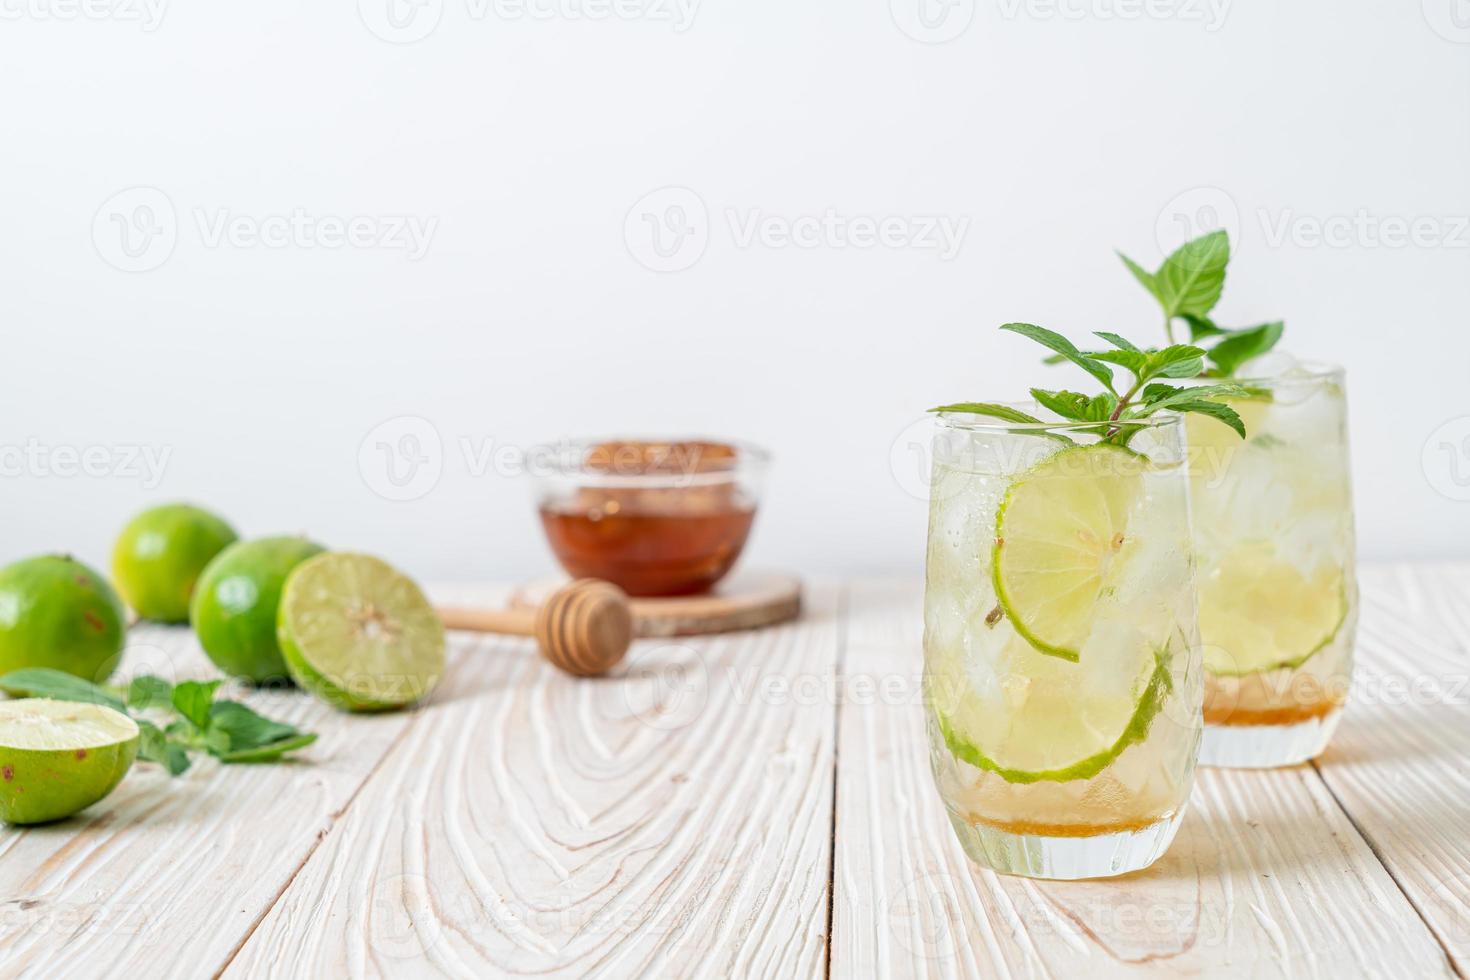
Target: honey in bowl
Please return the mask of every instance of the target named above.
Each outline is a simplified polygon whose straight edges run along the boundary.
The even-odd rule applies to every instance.
[[[691,594],[708,590],[730,570],[742,551],[756,514],[756,480],[766,457],[758,450],[715,441],[622,441],[597,443],[580,452],[548,485],[539,502],[542,524],[555,555],[570,576],[600,578],[614,583],[630,595],[647,597]]]

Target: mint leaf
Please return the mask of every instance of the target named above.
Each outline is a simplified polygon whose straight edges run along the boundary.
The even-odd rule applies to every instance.
[[[211,705],[216,690],[223,682],[219,680],[209,682],[185,681],[174,687],[172,694],[172,702],[175,709],[200,732],[206,732],[209,724]]]
[[[1020,424],[1046,425],[1043,420],[1008,406],[994,403],[974,402],[963,402],[929,408],[929,412],[950,412],[976,414]],[[1061,433],[1044,430],[1036,430],[1033,434],[1068,443],[1073,441]]]
[[[1197,341],[1203,338],[1220,335],[1228,332],[1215,324],[1208,316],[1189,314],[1181,314],[1190,329],[1190,336],[1191,342]]]
[[[1230,426],[1243,439],[1246,434],[1243,422],[1237,413],[1231,408],[1223,403],[1211,401],[1184,401],[1171,405],[1172,410],[1183,413],[1196,413],[1210,416]]]
[[[171,776],[176,776],[188,769],[190,763],[187,753],[180,746],[169,741],[163,731],[151,722],[144,720],[136,720],[140,730],[140,741],[138,755],[139,759],[163,765]]]
[[[1042,420],[1011,407],[995,403],[965,402],[940,406],[929,409],[930,413],[949,412],[976,414],[999,418],[1010,422],[1044,424]]]
[[[309,745],[317,739],[315,734],[303,732],[291,725],[265,718],[244,704],[227,700],[216,702],[212,705],[206,744],[210,752],[225,762],[266,761],[279,758],[286,752]]]
[[[1149,360],[1148,355],[1143,352],[1123,350],[1110,350],[1088,354],[1095,359],[1120,365],[1137,377],[1142,376],[1146,370]]]
[[[141,675],[134,678],[128,688],[126,699],[128,707],[140,710],[169,707],[172,703],[173,686],[167,681],[152,675]]]
[[[1191,378],[1197,376],[1203,368],[1203,359],[1206,353],[1203,349],[1190,345],[1176,344],[1149,353],[1145,377]]]
[[[1222,230],[1210,233],[1186,243],[1167,257],[1154,278],[1158,297],[1168,317],[1186,315],[1205,316],[1218,302],[1223,288],[1229,256],[1229,244],[1227,234]]]
[[[99,704],[121,711],[125,710],[123,701],[109,690],[67,673],[49,668],[22,668],[0,676],[0,689],[15,697],[41,697],[67,701]]]
[[[307,746],[315,742],[318,736],[313,733],[304,733],[252,749],[232,750],[216,756],[224,763],[254,763],[278,761],[287,753]]]
[[[1236,397],[1246,394],[1246,389],[1234,384],[1206,385],[1187,387],[1178,387],[1158,383],[1148,385],[1141,394],[1141,399],[1147,410],[1146,414],[1170,408],[1180,403],[1207,400],[1223,397]]]
[[[1109,392],[1090,397],[1086,395],[1066,390],[1052,391],[1033,387],[1030,391],[1037,402],[1056,414],[1073,421],[1094,422],[1106,421],[1116,406],[1117,398]]]
[[[1112,372],[1106,365],[1090,358],[1079,350],[1073,343],[1058,333],[1034,324],[1015,322],[1002,325],[1000,329],[1020,334],[1045,346],[1081,367],[1110,390],[1112,390]]]
[[[1281,338],[1284,328],[1284,323],[1276,321],[1249,328],[1232,331],[1209,351],[1209,357],[1222,376],[1231,376],[1244,363],[1269,351]]]
[[[1135,352],[1141,352],[1139,348],[1125,338],[1115,333],[1100,331],[1096,331],[1095,335],[1111,344],[1120,350]]]
[[[265,718],[244,704],[234,701],[225,700],[215,702],[210,708],[209,731],[220,731],[229,737],[229,749],[255,748],[302,733],[295,727]]]
[[[1133,275],[1152,295],[1163,304],[1163,300],[1155,276],[1144,269],[1123,253],[1117,252],[1118,256]]]

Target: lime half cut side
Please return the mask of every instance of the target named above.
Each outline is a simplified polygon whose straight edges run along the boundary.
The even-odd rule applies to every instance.
[[[1223,557],[1203,578],[1200,590],[1200,628],[1205,647],[1205,666],[1212,674],[1238,676],[1299,667],[1334,640],[1348,614],[1346,578],[1340,565],[1322,564],[1308,574],[1278,555],[1274,543],[1259,542],[1240,546]]]
[[[286,580],[278,613],[278,635],[286,664],[296,683],[331,704],[357,711],[387,710],[411,704],[428,695],[443,674],[445,662],[444,630],[437,614],[415,582],[378,558],[360,554],[326,553],[299,564]]]
[[[1076,665],[1024,649],[974,673],[942,668],[931,681],[954,686],[949,692],[933,691],[937,724],[949,750],[959,759],[1013,783],[1090,779],[1108,767],[1126,748],[1143,740],[1173,688],[1171,648],[1152,650],[1119,636],[1119,642],[1104,645],[1115,653]]]
[[[13,824],[43,823],[68,817],[106,797],[124,777],[136,757],[139,740],[139,726],[124,714],[102,705],[34,698],[0,702],[0,819]]]
[[[1008,489],[998,511],[992,558],[993,585],[1001,608],[1018,634],[1043,654],[1076,662],[1092,626],[1096,604],[1117,579],[1130,547],[1129,518],[1143,491],[1143,471],[1148,465],[1146,458],[1127,449],[1106,444],[1064,449],[1019,475]]]

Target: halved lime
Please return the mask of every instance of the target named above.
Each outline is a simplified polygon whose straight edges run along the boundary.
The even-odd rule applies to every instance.
[[[402,707],[424,698],[440,680],[446,660],[443,624],[416,583],[379,559],[362,554],[326,553],[299,564],[286,580],[278,612],[278,636],[288,669],[299,685],[331,704],[351,710],[372,711]]]
[[[1086,779],[1097,775],[1130,746],[1143,740],[1173,686],[1171,647],[1152,651],[1136,632],[1118,623],[1098,627],[1113,634],[1097,637],[1089,647],[1090,656],[1078,665],[1039,653],[1023,641],[1014,638],[998,656],[932,664],[927,675],[935,716],[946,745],[957,758],[1013,783]]]
[[[999,604],[1017,632],[1042,653],[1076,662],[1093,624],[1095,607],[1102,593],[1114,584],[1130,550],[1129,522],[1142,491],[1142,473],[1148,463],[1145,457],[1109,443],[1064,449],[1021,474],[1009,487],[998,511],[992,558],[992,579]]]
[[[1278,555],[1272,542],[1255,542],[1238,546],[1202,575],[1199,610],[1201,635],[1205,645],[1205,667],[1214,674],[1234,676],[1299,667],[1334,639],[1347,614],[1347,594],[1343,569],[1327,562],[1307,574]]]
[[[41,823],[67,817],[106,797],[123,778],[137,755],[140,728],[124,714],[102,705],[35,698],[0,702],[0,819],[13,824]]]

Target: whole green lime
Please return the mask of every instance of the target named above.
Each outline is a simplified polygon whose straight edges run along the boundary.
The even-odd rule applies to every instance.
[[[168,623],[188,622],[190,600],[197,581],[205,566],[222,550],[237,539],[234,529],[219,516],[195,506],[184,504],[169,504],[148,509],[138,514],[125,526],[114,547],[112,562],[113,579],[126,602],[143,618]]]
[[[301,537],[274,537],[234,543],[226,548],[204,568],[190,605],[190,621],[206,654],[225,673],[258,683],[289,678],[276,635],[277,610],[285,578],[297,564],[323,551],[322,547]]]
[[[106,681],[120,661],[125,639],[125,611],[116,593],[101,575],[70,556],[39,556],[11,564],[0,570],[0,673],[31,667],[54,668],[98,684]]]

